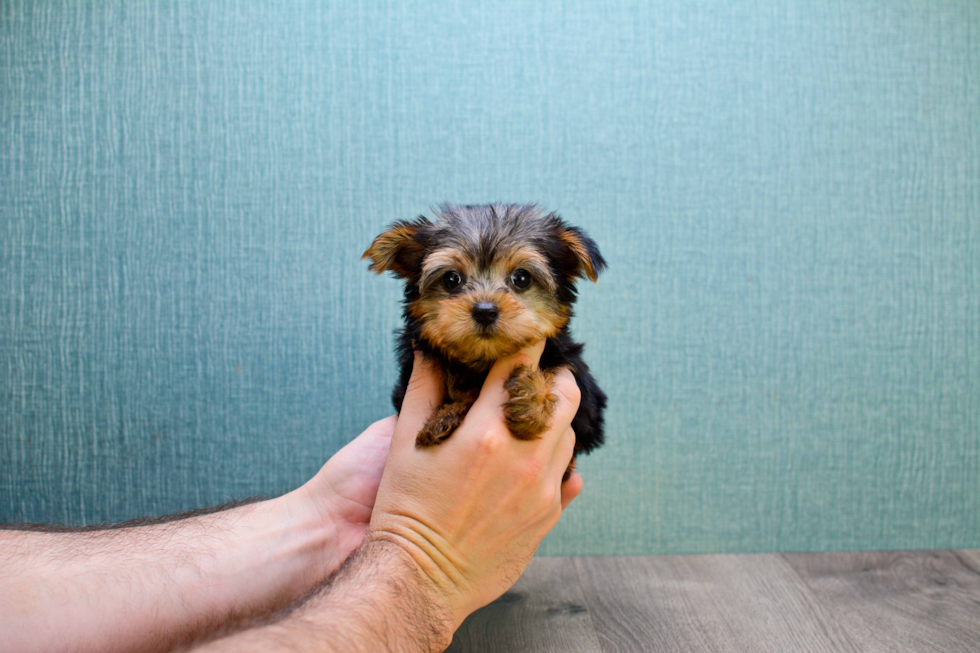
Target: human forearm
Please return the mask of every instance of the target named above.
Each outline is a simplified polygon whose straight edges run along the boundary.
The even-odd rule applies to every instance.
[[[164,524],[84,532],[61,533],[0,531],[0,631],[5,632],[5,650],[164,650],[236,619],[276,610],[310,591],[340,563],[329,556],[332,525],[300,511],[282,498]]]
[[[417,448],[416,436],[441,398],[437,377],[418,355],[391,443],[383,478],[374,505],[367,541],[322,588],[275,622],[207,644],[208,651],[263,651],[275,649],[336,653],[348,651],[442,651],[451,641],[451,634],[468,614],[497,597],[518,579],[544,535],[556,524],[561,512],[581,489],[581,477],[574,473],[565,486],[560,482],[572,456],[575,438],[569,426],[578,404],[577,389],[570,373],[558,374],[555,381],[556,404],[552,426],[531,442],[517,441],[507,429],[502,416],[503,380],[514,365],[537,361],[544,343],[527,353],[498,362],[489,374],[483,392],[451,439],[437,447]]]
[[[384,540],[368,540],[325,585],[280,620],[258,628],[253,628],[205,645],[201,651],[266,651],[274,649],[335,653],[351,651],[400,651],[411,652],[442,651],[450,644],[456,623],[448,600],[404,548]]]

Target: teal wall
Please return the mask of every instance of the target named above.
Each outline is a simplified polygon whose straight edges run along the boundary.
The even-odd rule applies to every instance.
[[[612,265],[597,287],[585,287],[574,329],[610,399],[607,447],[581,462],[585,491],[542,547],[549,554],[980,547],[980,3],[947,1],[611,2],[117,2],[0,2],[0,20],[0,521],[96,522],[177,511],[297,486],[370,421],[388,414],[399,291],[396,280],[371,276],[358,256],[385,223],[424,212],[437,202],[537,201],[591,232]]]

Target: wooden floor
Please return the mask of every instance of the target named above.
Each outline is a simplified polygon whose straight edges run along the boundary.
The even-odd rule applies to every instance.
[[[668,651],[744,651],[897,652],[980,652],[980,550],[854,553],[554,558],[536,558],[514,588],[494,603],[470,616],[457,632],[449,651],[514,652],[535,651],[571,652]]]

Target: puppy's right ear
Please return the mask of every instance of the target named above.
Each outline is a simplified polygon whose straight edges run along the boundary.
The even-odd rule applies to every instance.
[[[433,224],[423,216],[413,221],[400,220],[391,225],[388,230],[379,235],[361,257],[370,258],[372,262],[369,269],[379,274],[390,270],[400,277],[407,278],[417,271],[425,250],[424,244],[418,237],[420,230]]]

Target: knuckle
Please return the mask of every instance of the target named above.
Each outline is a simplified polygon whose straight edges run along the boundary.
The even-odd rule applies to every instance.
[[[425,379],[419,374],[413,373],[410,377],[408,382],[406,386],[406,394],[411,394],[415,392],[424,385]]]
[[[499,428],[486,428],[478,439],[478,445],[480,452],[484,455],[491,456],[495,455],[500,451],[504,444],[504,440]]]
[[[406,386],[406,395],[413,395],[426,389],[429,384],[432,383],[432,377],[428,372],[417,366],[413,371]]]
[[[526,353],[518,353],[514,355],[514,365],[511,372],[513,374],[525,373],[532,364],[532,359]]]
[[[501,446],[510,439],[512,438],[508,425],[505,420],[495,420],[492,425],[488,429],[488,435],[493,437]]]

